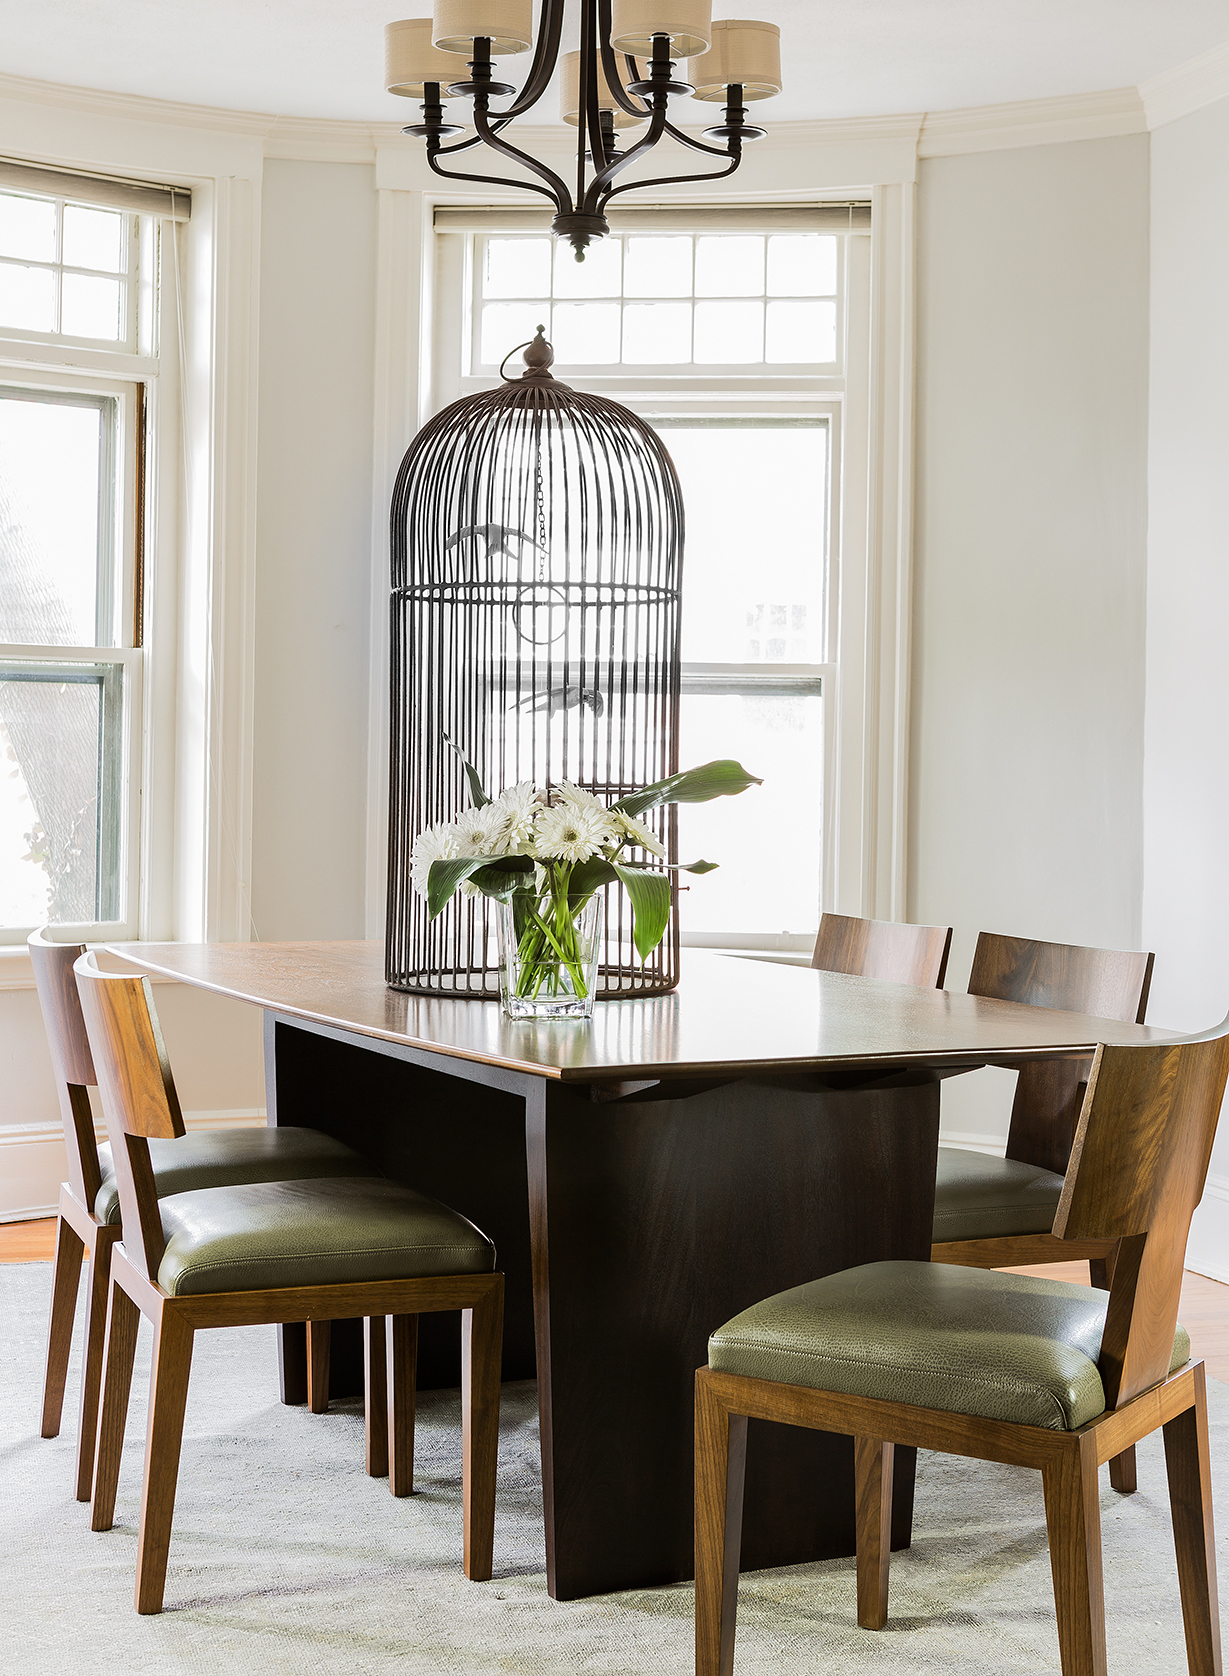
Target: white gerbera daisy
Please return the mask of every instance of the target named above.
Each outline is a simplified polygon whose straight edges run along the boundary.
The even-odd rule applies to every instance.
[[[503,816],[493,803],[479,808],[466,810],[455,819],[454,826],[460,846],[459,854],[463,856],[480,856],[494,853],[499,842]]]
[[[595,811],[605,818],[609,818],[610,811],[600,798],[569,781],[563,779],[557,787],[555,795],[560,802],[571,807]]]
[[[542,858],[557,858],[574,864],[590,859],[615,839],[616,835],[605,807],[587,808],[568,801],[558,806],[544,809],[537,819],[535,830],[535,851]]]
[[[425,829],[420,833],[413,848],[411,866],[411,877],[414,888],[423,896],[427,895],[430,869],[435,861],[453,859],[462,854],[456,827],[453,823],[443,822]]]
[[[610,817],[621,837],[628,843],[641,847],[660,858],[666,854],[665,848],[654,834],[644,825],[632,817],[616,809],[611,809]]]
[[[496,853],[503,854],[517,853],[532,842],[535,819],[542,805],[539,794],[532,781],[527,780],[505,789],[492,806],[499,814],[500,825]]]

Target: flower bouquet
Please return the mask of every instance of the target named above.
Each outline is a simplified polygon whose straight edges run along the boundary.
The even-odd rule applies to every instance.
[[[458,889],[497,901],[502,997],[505,1010],[512,1017],[586,1017],[591,1015],[602,934],[602,887],[616,882],[626,890],[631,904],[633,941],[642,961],[657,947],[668,925],[672,898],[670,871],[680,870],[702,875],[717,864],[702,860],[673,869],[665,864],[662,844],[638,818],[648,809],[670,803],[703,802],[762,783],[734,761],[715,761],[627,794],[611,805],[567,780],[543,792],[530,781],[519,782],[491,800],[471,764],[464,764],[474,806],[452,820],[421,832],[412,851],[412,880],[435,919]]]

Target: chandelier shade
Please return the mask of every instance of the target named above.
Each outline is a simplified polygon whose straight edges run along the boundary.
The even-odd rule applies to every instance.
[[[433,83],[445,90],[457,77],[458,62],[456,56],[437,49],[432,42],[434,25],[432,17],[402,20],[388,24],[385,30],[385,85],[389,93],[419,99],[425,99],[427,85]]]
[[[713,22],[711,48],[701,56],[692,60],[688,72],[697,99],[727,104],[727,89],[733,85],[741,88],[744,101],[760,100],[781,93],[780,27],[768,22],[729,19]]]
[[[433,12],[433,45],[445,53],[471,55],[476,41],[485,39],[489,56],[511,56],[527,51],[533,39],[532,0],[435,0]]]
[[[671,57],[679,59],[690,58],[706,51],[711,39],[711,0],[612,0],[610,40],[615,51],[649,57],[653,54],[655,36],[669,36]]]
[[[582,52],[574,51],[563,55],[560,65],[560,113],[564,121],[575,127],[582,121],[583,109],[581,82]],[[637,126],[648,120],[650,112],[646,106],[640,115],[631,114],[621,107],[607,80],[604,67],[598,62],[597,97],[599,112],[609,113],[613,128],[620,129]]]

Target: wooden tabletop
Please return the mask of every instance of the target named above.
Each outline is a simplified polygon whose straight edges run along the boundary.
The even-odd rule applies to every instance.
[[[735,1074],[759,1070],[818,1070],[871,1065],[957,1067],[1061,1056],[1106,1042],[1127,1044],[1168,1039],[1172,1032],[988,999],[684,950],[681,985],[672,995],[597,1002],[591,1021],[524,1022],[506,1019],[498,1002],[409,996],[385,986],[381,941],[271,944],[111,944],[110,951],[141,968],[284,1014],[429,1051],[567,1081],[624,1080],[649,1076]]]

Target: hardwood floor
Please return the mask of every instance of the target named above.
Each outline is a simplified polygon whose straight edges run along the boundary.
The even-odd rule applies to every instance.
[[[1194,1355],[1204,1359],[1212,1376],[1229,1384],[1229,1286],[1187,1270],[1184,1279],[1181,1303],[1181,1321],[1190,1334]],[[52,1259],[54,1249],[55,1220],[50,1218],[31,1222],[0,1224],[0,1262],[27,1262]],[[1088,1284],[1087,1263],[1070,1263],[1010,1271]]]

